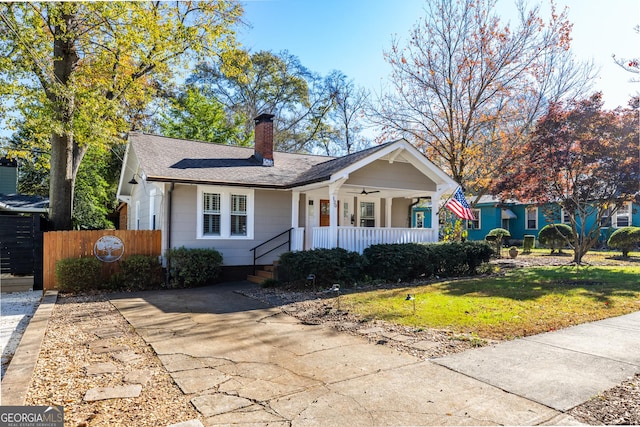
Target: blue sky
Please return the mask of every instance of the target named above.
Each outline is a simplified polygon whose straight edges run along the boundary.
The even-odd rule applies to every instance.
[[[324,75],[335,69],[342,71],[359,85],[378,91],[391,70],[383,58],[383,51],[390,47],[393,35],[405,40],[413,26],[424,13],[425,0],[244,0],[246,22],[252,27],[240,30],[239,38],[244,47],[252,51],[269,50],[276,52],[287,50],[299,58],[302,64],[311,70]],[[600,68],[600,76],[594,89],[603,91],[606,109],[626,104],[630,94],[638,92],[638,84],[628,82],[633,75],[623,70],[613,63],[611,56],[630,57],[640,55],[640,38],[632,29],[640,23],[640,2],[636,0],[556,0],[558,7],[569,6],[569,20],[574,23],[572,48],[578,58],[586,60],[593,59]],[[498,7],[507,21],[514,8],[512,0],[498,0]]]

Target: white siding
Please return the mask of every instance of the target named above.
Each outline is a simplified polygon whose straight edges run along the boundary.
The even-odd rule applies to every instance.
[[[156,224],[156,229],[160,229],[162,223],[161,206],[163,193],[156,184],[145,182],[140,178],[137,178],[138,184],[134,186],[132,193],[132,203],[133,211],[129,216],[129,221],[128,228],[133,229],[148,230],[152,229],[150,212],[152,212],[151,203],[155,204]],[[136,210],[139,201],[139,227],[136,227]],[[151,195],[155,192],[155,196]]]

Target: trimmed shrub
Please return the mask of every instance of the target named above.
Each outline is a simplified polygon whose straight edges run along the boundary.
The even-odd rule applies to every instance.
[[[64,292],[75,292],[98,289],[101,285],[101,277],[102,263],[97,259],[93,257],[88,257],[84,258],[70,258],[58,260],[55,267],[56,285],[57,289]]]
[[[158,289],[163,283],[163,278],[162,269],[157,256],[140,255],[134,254],[120,262],[120,272],[111,276],[109,283],[111,289],[116,290],[137,290]]]
[[[501,250],[503,243],[503,239],[511,237],[511,233],[507,230],[503,228],[495,228],[490,230],[488,234],[484,237],[486,241],[495,241],[495,252],[498,257],[501,257]]]
[[[620,250],[625,258],[629,256],[629,252],[637,248],[640,243],[640,227],[629,226],[616,229],[608,239],[607,245],[611,248]]]
[[[552,255],[558,249],[558,253],[562,253],[562,249],[568,242],[571,243],[573,235],[571,227],[566,224],[550,224],[543,227],[538,234],[538,241],[544,246],[551,249]]]
[[[535,245],[535,236],[533,235],[526,235],[524,236],[523,247],[523,253],[531,253],[531,252]]]
[[[467,275],[472,275],[477,273],[477,267],[484,263],[488,262],[493,254],[493,248],[489,243],[472,241],[462,242],[452,241],[454,242],[444,242],[428,245],[432,250],[432,258],[434,262],[435,269],[434,274],[440,276],[449,277]]]
[[[283,281],[296,284],[303,287],[313,286],[307,282],[307,275],[315,274],[315,286],[329,286],[335,283],[346,284],[351,284],[363,278],[365,259],[356,252],[352,252],[339,248],[332,249],[316,249],[305,251],[288,252],[281,255],[278,263],[279,275]]]
[[[463,247],[466,257],[467,273],[473,275],[477,274],[477,268],[481,265],[490,261],[493,251],[490,245],[485,242],[477,241],[468,241],[463,243]]]
[[[166,254],[170,273],[170,287],[196,287],[215,282],[220,276],[223,258],[221,253],[214,249],[198,249],[182,247],[168,250]]]
[[[376,279],[381,279],[389,281],[407,281],[415,279],[419,277],[431,277],[435,271],[435,264],[430,246],[416,243],[409,243],[405,244],[381,244],[373,245],[365,249],[363,254],[367,261],[368,267],[367,269],[368,275]]]

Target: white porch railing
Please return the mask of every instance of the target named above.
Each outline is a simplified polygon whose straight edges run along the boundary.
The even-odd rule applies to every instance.
[[[304,249],[304,231],[305,231],[304,227],[293,228],[291,232],[291,251],[299,251]]]
[[[384,228],[362,227],[338,227],[338,247],[351,251],[361,253],[368,247],[375,244],[398,243],[413,243],[438,242],[438,232],[436,229],[420,228]],[[330,227],[313,227],[312,248],[331,248]]]

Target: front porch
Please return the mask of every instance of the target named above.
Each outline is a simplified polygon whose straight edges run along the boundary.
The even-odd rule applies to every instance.
[[[312,248],[330,248],[337,247],[356,252],[361,254],[367,247],[377,244],[410,243],[417,243],[438,242],[438,230],[427,228],[391,228],[369,227],[337,227],[337,241],[334,246],[330,227],[312,227]]]
[[[340,248],[361,253],[369,246],[379,244],[438,242],[438,211],[441,196],[455,188],[456,183],[429,161],[408,142],[401,140],[378,149],[371,149],[370,156],[350,156],[348,163],[341,164],[345,159],[335,159],[322,164],[330,171],[323,175],[310,175],[306,184],[296,186],[291,193],[291,249],[298,250],[325,248]],[[418,226],[412,222],[412,209],[418,204],[428,206],[431,213],[430,220],[422,220]]]

